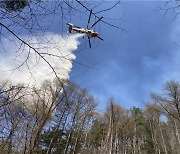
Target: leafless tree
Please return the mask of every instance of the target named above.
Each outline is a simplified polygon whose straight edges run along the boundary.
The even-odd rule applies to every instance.
[[[164,16],[168,14],[169,13],[173,13],[174,14],[174,18],[175,20],[177,16],[178,16],[180,12],[179,8],[180,10],[180,4],[179,0],[171,0],[169,1],[165,1],[164,5],[163,6],[159,6],[159,9],[158,7],[157,11],[162,12]]]
[[[60,130],[68,134],[65,146],[63,150],[65,154],[71,151],[75,154],[78,149],[79,143],[83,140],[88,140],[82,134],[87,134],[94,115],[94,111],[96,104],[93,97],[89,96],[87,91],[67,82],[68,76],[61,77],[66,74],[60,74],[49,59],[53,57],[63,62],[68,61],[72,62],[68,55],[64,55],[58,45],[62,43],[61,46],[65,48],[67,47],[66,41],[63,42],[58,40],[59,39],[63,39],[63,36],[57,39],[54,35],[54,34],[59,36],[58,33],[62,33],[65,20],[76,19],[83,14],[89,15],[89,12],[92,8],[92,16],[98,19],[102,16],[104,12],[109,11],[117,6],[121,1],[114,2],[109,8],[98,10],[98,5],[103,5],[103,0],[97,3],[75,0],[77,1],[58,1],[18,0],[0,1],[0,39],[1,49],[0,54],[5,57],[14,54],[11,60],[14,67],[6,71],[10,71],[12,75],[17,70],[22,70],[25,66],[30,75],[28,80],[35,80],[35,83],[38,82],[35,76],[38,71],[33,71],[37,69],[38,63],[42,62],[50,71],[46,75],[53,75],[52,81],[42,81],[40,85],[29,85],[25,83],[11,81],[5,80],[1,82],[0,87],[0,150],[6,153],[21,152],[29,154],[32,153],[38,153],[40,140],[40,137],[45,131],[54,129],[54,135],[51,136],[50,141],[46,150],[46,153],[51,153],[55,139],[56,132]],[[102,23],[115,28],[125,31],[122,27],[115,25],[115,22],[110,22],[104,16]],[[53,23],[58,23],[57,25],[62,27],[52,30]],[[123,14],[118,21],[123,22]],[[56,50],[57,52],[52,53],[51,50]],[[53,30],[53,34],[49,33]],[[8,50],[11,46],[11,51]]]

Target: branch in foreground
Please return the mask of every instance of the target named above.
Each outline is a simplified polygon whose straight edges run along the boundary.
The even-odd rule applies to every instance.
[[[58,76],[58,75],[53,67],[48,61],[45,57],[44,57],[32,46],[19,37],[16,33],[15,35],[15,32],[14,32],[7,27],[7,26],[0,22],[0,25],[6,29],[7,30],[20,41],[24,44],[26,45],[41,57],[48,65],[52,70],[55,75],[55,76],[58,80],[62,87],[63,91],[64,91],[67,102],[68,102],[68,98],[67,98],[65,90],[64,85],[61,80]]]

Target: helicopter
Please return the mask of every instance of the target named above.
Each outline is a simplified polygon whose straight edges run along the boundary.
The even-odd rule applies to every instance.
[[[101,21],[103,17],[101,17],[89,28],[90,19],[91,19],[92,10],[90,10],[90,14],[88,20],[87,27],[85,28],[80,27],[76,26],[71,23],[67,23],[68,27],[69,25],[68,31],[69,33],[73,33],[71,32],[73,31],[77,33],[85,34],[88,38],[89,46],[91,49],[91,43],[90,39],[93,38],[97,38],[103,41],[103,39],[99,36],[98,32],[95,31],[90,28],[92,28],[100,21]]]

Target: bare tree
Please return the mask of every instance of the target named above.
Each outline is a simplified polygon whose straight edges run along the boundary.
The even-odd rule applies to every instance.
[[[38,153],[41,134],[48,130],[54,129],[53,135],[51,137],[46,150],[46,153],[51,153],[53,149],[53,145],[56,137],[55,135],[60,131],[67,134],[67,140],[63,152],[67,153],[71,150],[74,154],[79,150],[80,142],[86,140],[82,134],[87,134],[91,124],[96,104],[93,98],[89,96],[87,91],[80,88],[70,83],[68,88],[66,87],[68,78],[68,73],[60,72],[57,67],[52,64],[51,58],[57,59],[63,63],[68,62],[70,69],[73,59],[71,54],[63,54],[62,48],[67,48],[67,41],[62,42],[63,36],[60,39],[58,33],[63,31],[64,20],[73,18],[75,19],[82,14],[86,14],[89,15],[90,10],[92,10],[92,16],[99,19],[104,12],[109,11],[117,6],[121,2],[118,1],[108,8],[96,11],[92,9],[97,7],[93,2],[79,1],[80,0],[72,1],[40,1],[36,0],[32,1],[26,0],[9,0],[9,1],[0,1],[0,38],[1,50],[0,52],[4,57],[13,55],[11,61],[14,67],[9,70],[13,75],[18,70],[22,71],[25,67],[29,74],[28,79],[29,81],[34,80],[35,84],[29,85],[25,83],[18,82],[10,81],[3,81],[0,85],[0,133],[1,137],[0,142],[0,150],[7,153],[16,152],[22,152],[26,154]],[[43,67],[39,68],[39,63],[42,66],[47,66],[47,72],[40,77],[51,75],[51,81],[37,79],[36,76]],[[102,23],[112,27],[120,29],[123,31],[126,30],[103,18]],[[60,29],[56,28],[51,34],[53,23],[58,23],[61,27]],[[102,1],[97,4],[100,5],[104,2]],[[61,42],[61,48],[58,46]],[[39,85],[35,85],[40,82],[41,84]]]
[[[173,13],[175,15],[174,18],[175,19],[176,19],[180,12],[179,8],[180,10],[180,4],[179,0],[172,0],[170,1],[166,1],[164,5],[164,6],[159,7],[157,10],[158,11],[162,12],[164,16],[169,13]]]

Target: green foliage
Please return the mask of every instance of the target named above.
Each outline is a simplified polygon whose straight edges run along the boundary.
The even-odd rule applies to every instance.
[[[145,139],[144,144],[141,145],[141,149],[145,152],[144,153],[150,154],[154,154],[155,153],[155,149],[152,138],[152,135],[153,131],[152,133],[148,122],[146,121],[144,125],[144,133],[146,137],[146,141]]]
[[[145,123],[145,119],[143,113],[141,109],[136,107],[133,107],[131,110],[131,116],[133,119],[136,126],[136,127],[140,129],[140,131],[142,131],[144,123]]]
[[[150,140],[146,140],[144,144],[141,145],[141,149],[145,152],[144,153],[150,154],[154,154],[155,153],[154,144],[153,146],[153,142],[150,138]]]
[[[28,5],[28,0],[3,0],[5,1],[1,1],[0,4],[1,7],[6,9],[11,12],[12,11],[20,11]]]
[[[106,136],[105,133],[107,129],[107,124],[103,123],[102,121],[96,120],[95,120],[91,129],[90,135],[91,137],[91,143],[94,147],[98,148],[102,142],[102,140],[104,140]]]
[[[65,133],[61,130],[57,130],[57,131],[55,129],[47,131],[42,134],[41,135],[39,139],[39,148],[38,153],[42,153],[42,154],[46,153],[47,149],[48,149],[52,138],[53,138],[52,145],[51,144],[51,149],[50,153],[55,154],[63,153],[63,151],[65,147],[67,139],[67,137],[66,133]]]

